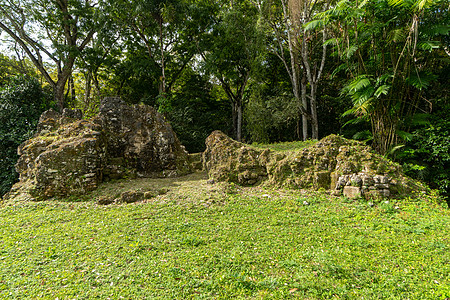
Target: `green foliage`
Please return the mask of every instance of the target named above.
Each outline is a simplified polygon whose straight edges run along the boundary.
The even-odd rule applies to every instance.
[[[142,102],[149,105],[154,105],[159,92],[158,85],[160,74],[159,68],[149,59],[145,49],[143,46],[135,45],[129,45],[126,57],[122,60],[115,60],[109,69],[112,71],[112,77],[109,83],[115,93],[121,96],[126,102],[136,104]]]
[[[213,6],[202,2],[197,5],[189,1],[169,0],[162,0],[158,1],[103,1],[104,8],[118,28],[122,42],[122,51],[127,54],[119,58],[114,72],[116,76],[115,89],[117,94],[122,95],[131,102],[135,103],[142,100],[147,103],[157,104],[156,97],[167,97],[176,85],[186,66],[190,63],[198,49],[195,42],[198,38],[209,26],[211,16],[209,13]],[[167,104],[164,99],[158,99],[162,105],[161,110],[166,111],[171,107],[163,107]]]
[[[397,155],[397,159],[403,163],[405,170],[409,176],[425,181],[433,188],[438,189],[445,196],[450,204],[450,121],[448,117],[450,110],[448,104],[441,109],[441,111],[434,115],[427,126],[415,130],[412,135],[411,139],[401,151]]]
[[[249,88],[248,98],[244,112],[246,137],[249,142],[264,143],[284,141],[293,141],[296,137],[296,126],[300,116],[299,104],[292,95],[292,90],[288,75],[281,61],[274,54],[266,53],[263,64],[257,67],[252,83]]]
[[[350,78],[341,93],[351,98],[353,103],[353,108],[347,111],[343,116],[352,114],[370,124],[374,149],[381,153],[387,153],[402,139],[399,133],[408,131],[407,118],[413,118],[417,111],[426,101],[422,94],[439,78],[437,74],[445,65],[445,55],[442,50],[446,45],[444,36],[446,32],[445,25],[448,20],[448,11],[442,1],[412,1],[393,0],[389,1],[341,1],[330,10],[321,15],[321,19],[328,22],[330,30],[335,38],[334,50],[343,63],[334,76],[340,71],[345,71]]]
[[[90,201],[77,203],[59,202],[18,203],[0,208],[0,233],[2,244],[0,252],[0,298],[87,299],[246,299],[325,299],[332,298],[355,299],[445,299],[450,297],[450,267],[448,263],[450,211],[432,203],[430,197],[423,196],[418,203],[409,198],[397,203],[381,203],[375,206],[363,201],[350,201],[321,194],[304,195],[297,191],[235,188],[229,194],[225,186],[215,185],[213,190],[203,180],[174,180],[168,193],[149,202],[132,205],[99,206]],[[128,181],[119,181],[110,187],[115,190]]]
[[[299,117],[299,110],[298,103],[294,98],[289,95],[283,95],[270,97],[261,93],[254,92],[251,97],[245,111],[247,128],[251,142],[265,143],[283,140],[295,138],[294,128]],[[287,135],[291,132],[291,136]]]
[[[23,59],[25,60],[18,61],[14,59],[0,53],[0,87],[6,85],[12,77],[19,74],[24,75],[37,76],[36,71],[32,64],[29,60]]]
[[[32,136],[36,127],[40,115],[47,107],[47,103],[44,94],[38,81],[34,78],[22,76],[13,77],[7,85],[0,89],[0,191],[0,196],[8,191],[13,183],[17,180],[17,175],[14,166],[18,159],[17,150],[18,146],[24,141]]]
[[[207,82],[199,75],[190,70],[186,72],[179,80],[179,84],[167,99],[171,109],[167,110],[167,115],[173,128],[181,142],[190,153],[200,152],[205,150],[205,139],[215,130],[220,130],[224,132],[230,132],[229,120],[231,119],[229,111],[229,106],[226,100],[214,95],[214,86]]]
[[[201,55],[203,59],[203,69],[205,73],[219,83],[227,97],[231,106],[234,136],[233,137],[239,140],[242,138],[242,113],[248,90],[249,83],[255,74],[256,69],[260,63],[262,54],[265,50],[263,42],[264,38],[258,22],[259,17],[257,8],[246,0],[231,3],[225,2],[222,8],[217,15],[211,30],[202,43]]]

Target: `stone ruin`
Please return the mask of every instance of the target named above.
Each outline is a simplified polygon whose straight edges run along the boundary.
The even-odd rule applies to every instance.
[[[24,199],[37,200],[83,194],[96,189],[101,182],[112,179],[143,177],[170,177],[184,175],[202,167],[206,170],[211,181],[226,181],[248,186],[264,183],[273,186],[282,186],[300,189],[320,189],[331,190],[332,194],[350,197],[381,198],[408,194],[412,192],[426,190],[423,185],[405,176],[400,166],[377,154],[364,144],[334,135],[328,136],[312,146],[294,151],[284,152],[258,149],[235,141],[219,131],[213,132],[206,140],[206,150],[201,154],[188,154],[180,143],[172,128],[154,108],[144,105],[126,105],[119,97],[108,97],[102,101],[98,115],[90,120],[82,119],[82,111],[66,109],[61,114],[52,110],[46,111],[41,116],[35,136],[21,145],[18,150],[20,157],[16,165],[20,180],[3,199]]]
[[[169,124],[154,108],[144,105],[126,105],[119,97],[108,97],[103,100],[97,116],[89,120],[82,119],[81,111],[65,109],[62,114],[51,110],[44,112],[41,116],[35,136],[21,145],[18,150],[20,157],[15,167],[20,175],[20,181],[14,185],[9,193],[3,199],[43,199],[81,194],[96,189],[101,182],[111,179],[143,177],[171,177],[190,173],[192,168],[187,153]]]
[[[360,142],[349,140],[336,135],[325,137],[313,146],[290,152],[278,152],[267,149],[261,150],[235,141],[219,131],[215,131],[207,138],[206,143],[207,148],[203,154],[203,166],[212,181],[228,181],[247,186],[263,183],[275,186],[285,186],[293,188],[305,189],[309,188],[330,190],[335,195],[344,195],[351,198],[359,197],[372,198],[380,198],[405,195],[415,191],[421,191],[425,189],[423,185],[407,177],[403,174],[401,166],[375,153],[367,146]]]

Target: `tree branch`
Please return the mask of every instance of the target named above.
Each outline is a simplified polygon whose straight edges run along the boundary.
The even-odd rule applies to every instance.
[[[39,55],[38,58],[34,55],[28,47],[24,40],[19,37],[2,22],[0,20],[0,27],[17,42],[23,49],[26,52],[30,59],[36,67],[42,74],[46,80],[52,87],[56,86],[56,84],[51,77],[44,68],[42,61],[42,60]]]

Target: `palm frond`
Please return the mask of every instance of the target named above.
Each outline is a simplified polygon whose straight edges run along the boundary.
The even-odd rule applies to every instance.
[[[324,26],[324,21],[322,20],[314,20],[312,21],[307,23],[304,28],[306,31],[310,31],[315,30]]]
[[[421,73],[416,73],[407,78],[406,81],[409,84],[420,90],[425,89],[435,80],[439,77],[438,76],[428,72],[419,72]]]
[[[349,85],[348,85],[350,93],[351,92],[356,92],[370,85],[371,83],[367,75],[361,75],[357,77],[352,81],[351,81]]]
[[[403,125],[409,127],[414,126],[422,126],[429,125],[430,123],[429,118],[429,114],[423,113],[418,113],[411,116],[406,117],[403,121]]]
[[[386,73],[382,75],[377,78],[377,85],[383,84],[387,84],[386,83],[391,81],[393,77],[393,74],[387,73]]]
[[[360,7],[360,9],[364,7],[369,1],[367,0],[365,0],[361,2],[358,6],[359,9]]]
[[[422,41],[424,42],[420,42],[417,47],[422,50],[431,52],[434,49],[439,49],[441,45],[441,42],[439,41]]]
[[[358,49],[358,47],[353,45],[354,46],[351,46],[347,49],[345,50],[343,54],[347,57],[345,58],[351,58],[353,55]]]
[[[373,139],[373,136],[370,130],[363,130],[365,131],[361,131],[354,134],[352,138],[356,140],[363,140],[365,142],[369,141]]]
[[[416,11],[423,11],[423,10],[428,8],[436,4],[437,1],[435,0],[418,0],[414,2],[413,9]]]
[[[378,98],[382,95],[387,95],[391,86],[389,85],[382,85],[378,87],[374,94],[376,98]]]
[[[332,38],[327,40],[324,42],[324,45],[328,46],[331,45],[337,45],[338,42],[336,38]]]
[[[398,130],[396,133],[402,140],[407,141],[411,141],[413,137],[413,134],[410,133],[405,131]]]
[[[388,1],[389,5],[394,6],[400,6],[405,5],[405,1],[403,0],[390,0]]]
[[[388,155],[392,156],[396,151],[404,147],[406,145],[402,144],[399,144],[395,146],[390,149]]]
[[[421,32],[425,34],[430,36],[439,35],[448,35],[450,32],[450,25],[440,24],[441,25],[437,25],[424,28],[421,29]]]
[[[407,37],[407,33],[405,29],[406,28],[398,28],[400,29],[395,29],[390,31],[387,38],[389,42],[401,42],[405,41]]]

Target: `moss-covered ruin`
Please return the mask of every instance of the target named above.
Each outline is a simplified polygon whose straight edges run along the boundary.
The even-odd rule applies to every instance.
[[[187,153],[170,126],[154,108],[143,105],[128,106],[119,98],[104,98],[101,105],[99,115],[89,120],[83,120],[79,111],[66,110],[61,114],[51,110],[44,113],[41,117],[36,135],[19,147],[19,159],[16,168],[20,175],[20,180],[4,198],[9,199],[46,199],[51,197],[81,194],[96,189],[103,180],[133,177],[166,177],[182,175],[191,172],[192,167]]]
[[[213,180],[234,182],[243,185],[254,185],[259,183],[303,189],[310,188],[331,190],[335,195],[343,194],[350,197],[388,197],[396,195],[402,195],[415,191],[424,190],[424,185],[407,177],[403,174],[401,166],[375,153],[367,146],[359,142],[346,139],[340,136],[334,135],[327,136],[312,146],[295,151],[287,152],[278,152],[267,149],[256,149],[250,146],[235,141],[219,131],[215,131],[207,138],[206,143],[207,148],[203,155],[204,169],[208,172],[208,176]]]

